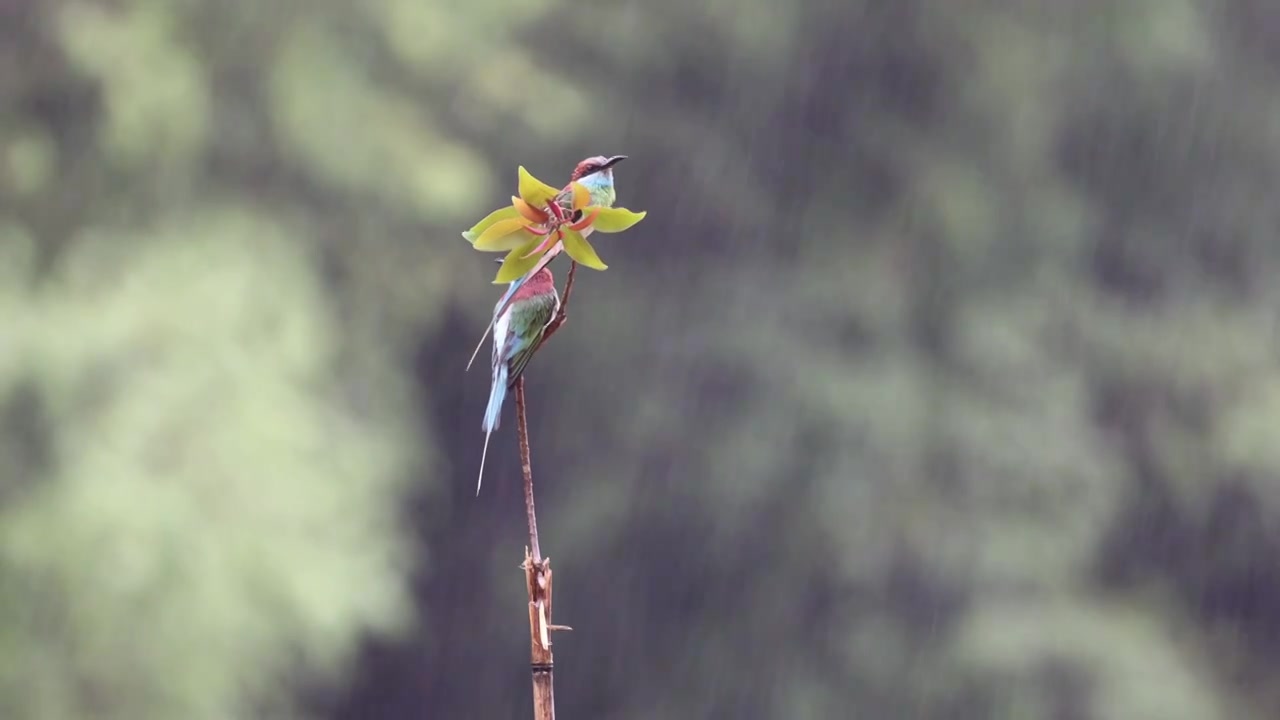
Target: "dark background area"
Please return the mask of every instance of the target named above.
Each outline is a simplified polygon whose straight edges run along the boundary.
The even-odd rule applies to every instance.
[[[483,494],[473,497],[488,373],[462,371],[498,294],[491,256],[475,252],[457,234],[513,195],[518,164],[555,185],[586,155],[630,155],[617,169],[619,204],[649,215],[629,232],[592,238],[609,271],[579,271],[569,322],[529,366],[529,403],[542,547],[556,567],[556,643],[558,712],[564,718],[1234,719],[1280,717],[1280,365],[1277,361],[1280,139],[1280,5],[1258,0],[725,0],[624,2],[375,0],[9,0],[0,3],[0,615],[0,717],[10,720],[81,718],[504,718],[530,715],[526,614],[520,562],[525,532],[512,415],[494,439]]]

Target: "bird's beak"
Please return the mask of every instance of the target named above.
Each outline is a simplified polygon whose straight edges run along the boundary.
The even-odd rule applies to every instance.
[[[627,159],[628,156],[624,155],[616,155],[608,158],[602,166],[602,168],[610,168],[619,162],[623,160]]]

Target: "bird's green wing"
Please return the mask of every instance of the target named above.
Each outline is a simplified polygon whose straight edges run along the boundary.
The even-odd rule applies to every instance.
[[[520,376],[539,345],[547,327],[553,318],[559,306],[558,293],[533,297],[512,308],[512,317],[511,321],[513,326],[530,328],[529,334],[519,339],[519,346],[510,359],[508,382],[513,385]]]

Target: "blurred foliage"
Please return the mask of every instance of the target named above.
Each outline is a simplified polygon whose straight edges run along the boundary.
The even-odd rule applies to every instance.
[[[457,233],[514,191],[510,169],[522,164],[550,182],[586,155],[621,153],[619,204],[653,211],[643,226],[598,240],[614,271],[580,275],[568,326],[529,368],[543,547],[558,568],[557,619],[576,628],[558,639],[558,701],[566,718],[1246,718],[1280,716],[1280,569],[1270,560],[1280,549],[1280,363],[1276,362],[1280,117],[1280,6],[1258,0],[802,0],[568,2],[18,0],[0,4],[0,556],[0,718],[519,717],[528,710],[518,477],[510,427],[496,438],[495,491],[470,497],[487,377],[461,370],[496,298],[489,259],[471,252]]]

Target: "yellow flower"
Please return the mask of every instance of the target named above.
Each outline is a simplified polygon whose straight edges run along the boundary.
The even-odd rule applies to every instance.
[[[636,213],[624,208],[589,206],[590,194],[580,183],[572,182],[563,190],[558,190],[537,179],[522,166],[518,170],[518,196],[513,196],[511,205],[492,212],[462,235],[479,251],[508,253],[494,280],[496,285],[515,281],[532,270],[547,253],[563,250],[576,262],[596,270],[608,269],[585,237],[592,232],[616,233],[628,229],[646,216],[645,212]]]

